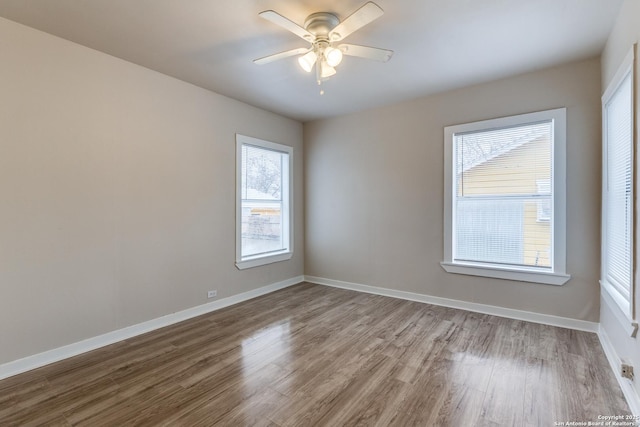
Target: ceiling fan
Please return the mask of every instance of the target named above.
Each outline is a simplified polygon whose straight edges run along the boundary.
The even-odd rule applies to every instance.
[[[310,72],[315,68],[318,85],[336,73],[335,67],[342,61],[343,54],[387,63],[394,51],[366,46],[347,44],[336,44],[359,29],[380,17],[384,12],[379,6],[372,2],[368,2],[341,22],[333,13],[323,12],[313,13],[306,18],[304,28],[272,10],[262,11],[259,16],[282,27],[310,43],[311,47],[302,47],[274,54],[254,60],[255,64],[266,64],[273,61],[299,55],[298,62],[305,71]]]

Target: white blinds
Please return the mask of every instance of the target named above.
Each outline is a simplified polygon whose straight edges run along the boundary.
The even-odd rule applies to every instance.
[[[606,181],[604,207],[605,211],[604,261],[605,279],[626,301],[630,301],[630,295],[632,275],[632,217],[633,213],[632,196],[632,146],[632,81],[630,73],[621,83],[616,91],[605,105],[604,112],[605,116],[606,160]]]
[[[454,261],[486,263],[546,269],[552,269],[552,222],[552,185],[553,121],[533,123],[510,127],[454,135],[456,173],[455,177],[454,254]]]

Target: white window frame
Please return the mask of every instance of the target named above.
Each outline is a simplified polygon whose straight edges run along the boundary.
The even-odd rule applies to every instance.
[[[444,132],[444,162],[444,258],[440,265],[448,272],[452,273],[555,285],[563,285],[572,277],[566,273],[566,129],[566,108],[555,109],[445,127]],[[454,139],[456,134],[510,127],[550,120],[553,124],[552,163],[552,207],[553,211],[552,238],[552,268],[544,270],[538,268],[518,267],[507,267],[497,264],[478,263],[454,261],[454,226],[456,181],[454,175],[456,171],[455,146]]]
[[[235,266],[241,270],[287,260],[292,258],[293,252],[293,147],[238,134],[236,134],[236,259]],[[288,185],[283,185],[282,192],[283,207],[282,212],[284,249],[281,251],[242,257],[242,250],[242,161],[242,145],[248,145],[269,150],[288,154]]]
[[[617,71],[614,77],[602,96],[602,121],[603,143],[602,204],[602,235],[601,293],[606,302],[613,310],[614,314],[618,320],[633,337],[637,331],[638,327],[636,320],[635,294],[637,290],[635,272],[635,253],[636,239],[635,234],[636,188],[636,146],[637,130],[635,126],[635,107],[634,103],[636,87],[635,76],[635,44],[628,53]],[[607,242],[608,234],[606,230],[607,212],[608,164],[608,117],[607,112],[608,106],[613,97],[619,90],[627,78],[631,79],[630,89],[631,109],[631,160],[632,176],[631,183],[632,217],[630,226],[631,240],[630,245],[631,257],[630,288],[628,299],[619,292],[607,279]]]

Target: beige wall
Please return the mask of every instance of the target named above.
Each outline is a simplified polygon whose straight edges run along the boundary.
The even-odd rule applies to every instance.
[[[603,94],[613,78],[618,68],[634,43],[640,43],[640,0],[626,0],[623,4],[617,20],[602,55],[602,90]],[[619,323],[613,311],[618,309],[610,307],[604,300],[601,305],[600,321],[602,329],[606,332],[619,358],[635,366],[636,370],[640,369],[640,338],[631,338],[623,329]],[[640,317],[640,290],[639,286],[640,280],[640,247],[636,244],[636,292],[635,296],[636,318]],[[636,123],[640,125],[640,62],[636,57],[636,97],[635,101]],[[636,373],[636,380],[632,383],[636,394],[635,399],[636,405],[640,405],[640,384],[639,375]],[[636,215],[638,215],[638,197],[640,186],[640,181],[636,181]],[[636,242],[640,241],[640,230],[638,217],[636,220]],[[636,143],[640,141],[640,126],[636,126]],[[636,158],[636,168],[640,168],[640,164]]]
[[[306,229],[305,271],[308,275],[435,296],[598,322],[599,300],[600,143],[600,63],[597,58],[589,60],[350,115],[305,124]],[[567,106],[568,143],[567,152],[568,231],[567,269],[573,278],[563,287],[460,275],[446,273],[438,264],[443,258],[443,131],[444,126]]]
[[[0,364],[205,303],[207,290],[217,289],[219,299],[303,274],[302,125],[141,67],[0,18],[0,263]],[[234,265],[235,256],[235,132],[294,146],[296,252],[292,260],[239,272]]]

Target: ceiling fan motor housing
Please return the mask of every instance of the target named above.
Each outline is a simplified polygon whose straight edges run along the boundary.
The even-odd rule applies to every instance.
[[[314,13],[308,16],[304,24],[307,31],[312,34],[318,39],[324,39],[329,40],[329,32],[333,29],[340,23],[339,19],[333,14],[325,12],[317,12],[319,13]]]

